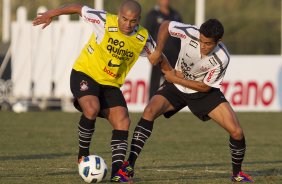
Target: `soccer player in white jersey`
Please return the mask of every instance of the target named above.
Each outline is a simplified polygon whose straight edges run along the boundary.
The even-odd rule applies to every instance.
[[[131,166],[134,167],[136,160],[140,153],[146,141],[152,133],[153,125],[155,119],[162,115],[169,118],[183,108],[188,106],[192,113],[203,121],[212,119],[229,133],[230,137],[229,142],[229,147],[231,152],[233,173],[232,174],[231,180],[235,182],[253,182],[252,178],[246,174],[242,172],[241,167],[243,161],[246,148],[245,140],[243,131],[235,114],[232,108],[225,98],[223,94],[220,90],[220,86],[224,76],[230,60],[230,55],[221,40],[224,33],[224,29],[221,23],[215,19],[210,19],[201,25],[200,29],[194,26],[173,21],[166,21],[162,23],[158,32],[157,45],[155,51],[151,56],[153,60],[157,60],[161,55],[166,41],[169,36],[175,37],[181,39],[181,47],[175,69],[170,71],[164,71],[166,80],[156,93],[152,98],[144,110],[143,114],[134,131],[131,145],[131,149],[128,161]],[[183,73],[182,78],[175,74],[177,71]]]
[[[126,102],[120,88],[124,82],[126,76],[140,55],[141,56],[148,57],[150,61],[150,54],[154,51],[155,45],[153,40],[146,29],[139,25],[141,10],[141,6],[137,1],[131,0],[127,0],[121,4],[118,15],[114,15],[102,10],[97,10],[78,4],[74,4],[41,13],[34,19],[33,25],[43,25],[43,29],[51,23],[52,18],[64,14],[78,14],[86,21],[93,25],[93,33],[74,64],[73,69],[71,73],[70,86],[75,99],[74,104],[76,108],[82,112],[78,127],[79,142],[78,163],[89,155],[89,151],[92,135],[94,134],[96,118],[99,116],[107,119],[113,128],[111,141],[112,157],[112,169],[111,182],[129,182],[128,176],[131,175],[132,168],[124,160],[128,144],[127,141],[130,122]],[[160,63],[162,69],[168,70],[172,70],[166,58],[163,56],[161,60],[155,60],[153,64]]]

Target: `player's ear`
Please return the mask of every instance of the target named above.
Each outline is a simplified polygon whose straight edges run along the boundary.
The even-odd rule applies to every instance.
[[[222,41],[222,37],[221,39],[218,39],[216,43],[218,44],[218,43]]]

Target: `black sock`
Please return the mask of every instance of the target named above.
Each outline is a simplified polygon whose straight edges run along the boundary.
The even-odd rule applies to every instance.
[[[143,148],[146,141],[150,136],[152,132],[153,126],[153,121],[149,121],[142,118],[141,118],[136,127],[133,134],[131,145],[131,149],[130,154],[128,160],[131,166],[134,167],[136,161],[139,155]]]
[[[79,148],[78,159],[82,157],[83,156],[88,156],[89,154],[89,149],[91,141],[91,139],[95,129],[95,121],[97,120],[91,120],[87,118],[82,114],[79,123],[78,127],[79,143]]]
[[[128,145],[127,138],[128,140],[128,131],[122,130],[113,130],[112,133],[111,147],[112,151],[112,171],[111,176],[112,178],[121,167],[125,158]]]
[[[241,168],[245,153],[246,149],[245,139],[244,137],[240,140],[235,140],[231,137],[230,136],[230,141],[229,145],[231,153],[232,161],[233,175],[237,175],[241,170]]]

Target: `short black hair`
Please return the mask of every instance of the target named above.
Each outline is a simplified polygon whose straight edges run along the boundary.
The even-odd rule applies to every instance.
[[[216,42],[223,37],[224,31],[224,30],[223,26],[219,20],[215,19],[209,19],[201,25],[200,29],[200,33],[204,35],[205,37],[209,38],[213,38],[215,42]]]

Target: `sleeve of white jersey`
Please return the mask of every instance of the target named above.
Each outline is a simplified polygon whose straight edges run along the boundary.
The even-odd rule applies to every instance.
[[[92,24],[94,27],[95,30],[95,27],[99,29],[102,28],[104,28],[106,20],[106,11],[101,10],[97,10],[90,8],[87,6],[83,6],[82,10],[81,11],[81,15],[84,21],[85,21]]]
[[[182,39],[186,39],[188,37],[195,37],[198,31],[198,30],[195,26],[188,24],[181,23],[176,21],[171,21],[169,24],[168,30],[170,35],[173,37],[179,38]]]
[[[156,44],[154,40],[151,35],[149,35],[145,45],[143,48],[142,52],[140,54],[141,57],[148,57],[151,53],[155,51]]]
[[[220,88],[222,82],[227,68],[227,66],[228,60],[227,62],[223,62],[222,65],[219,64],[214,67],[215,68],[210,69],[208,73],[206,75],[203,81],[205,84],[211,87],[218,88]]]

